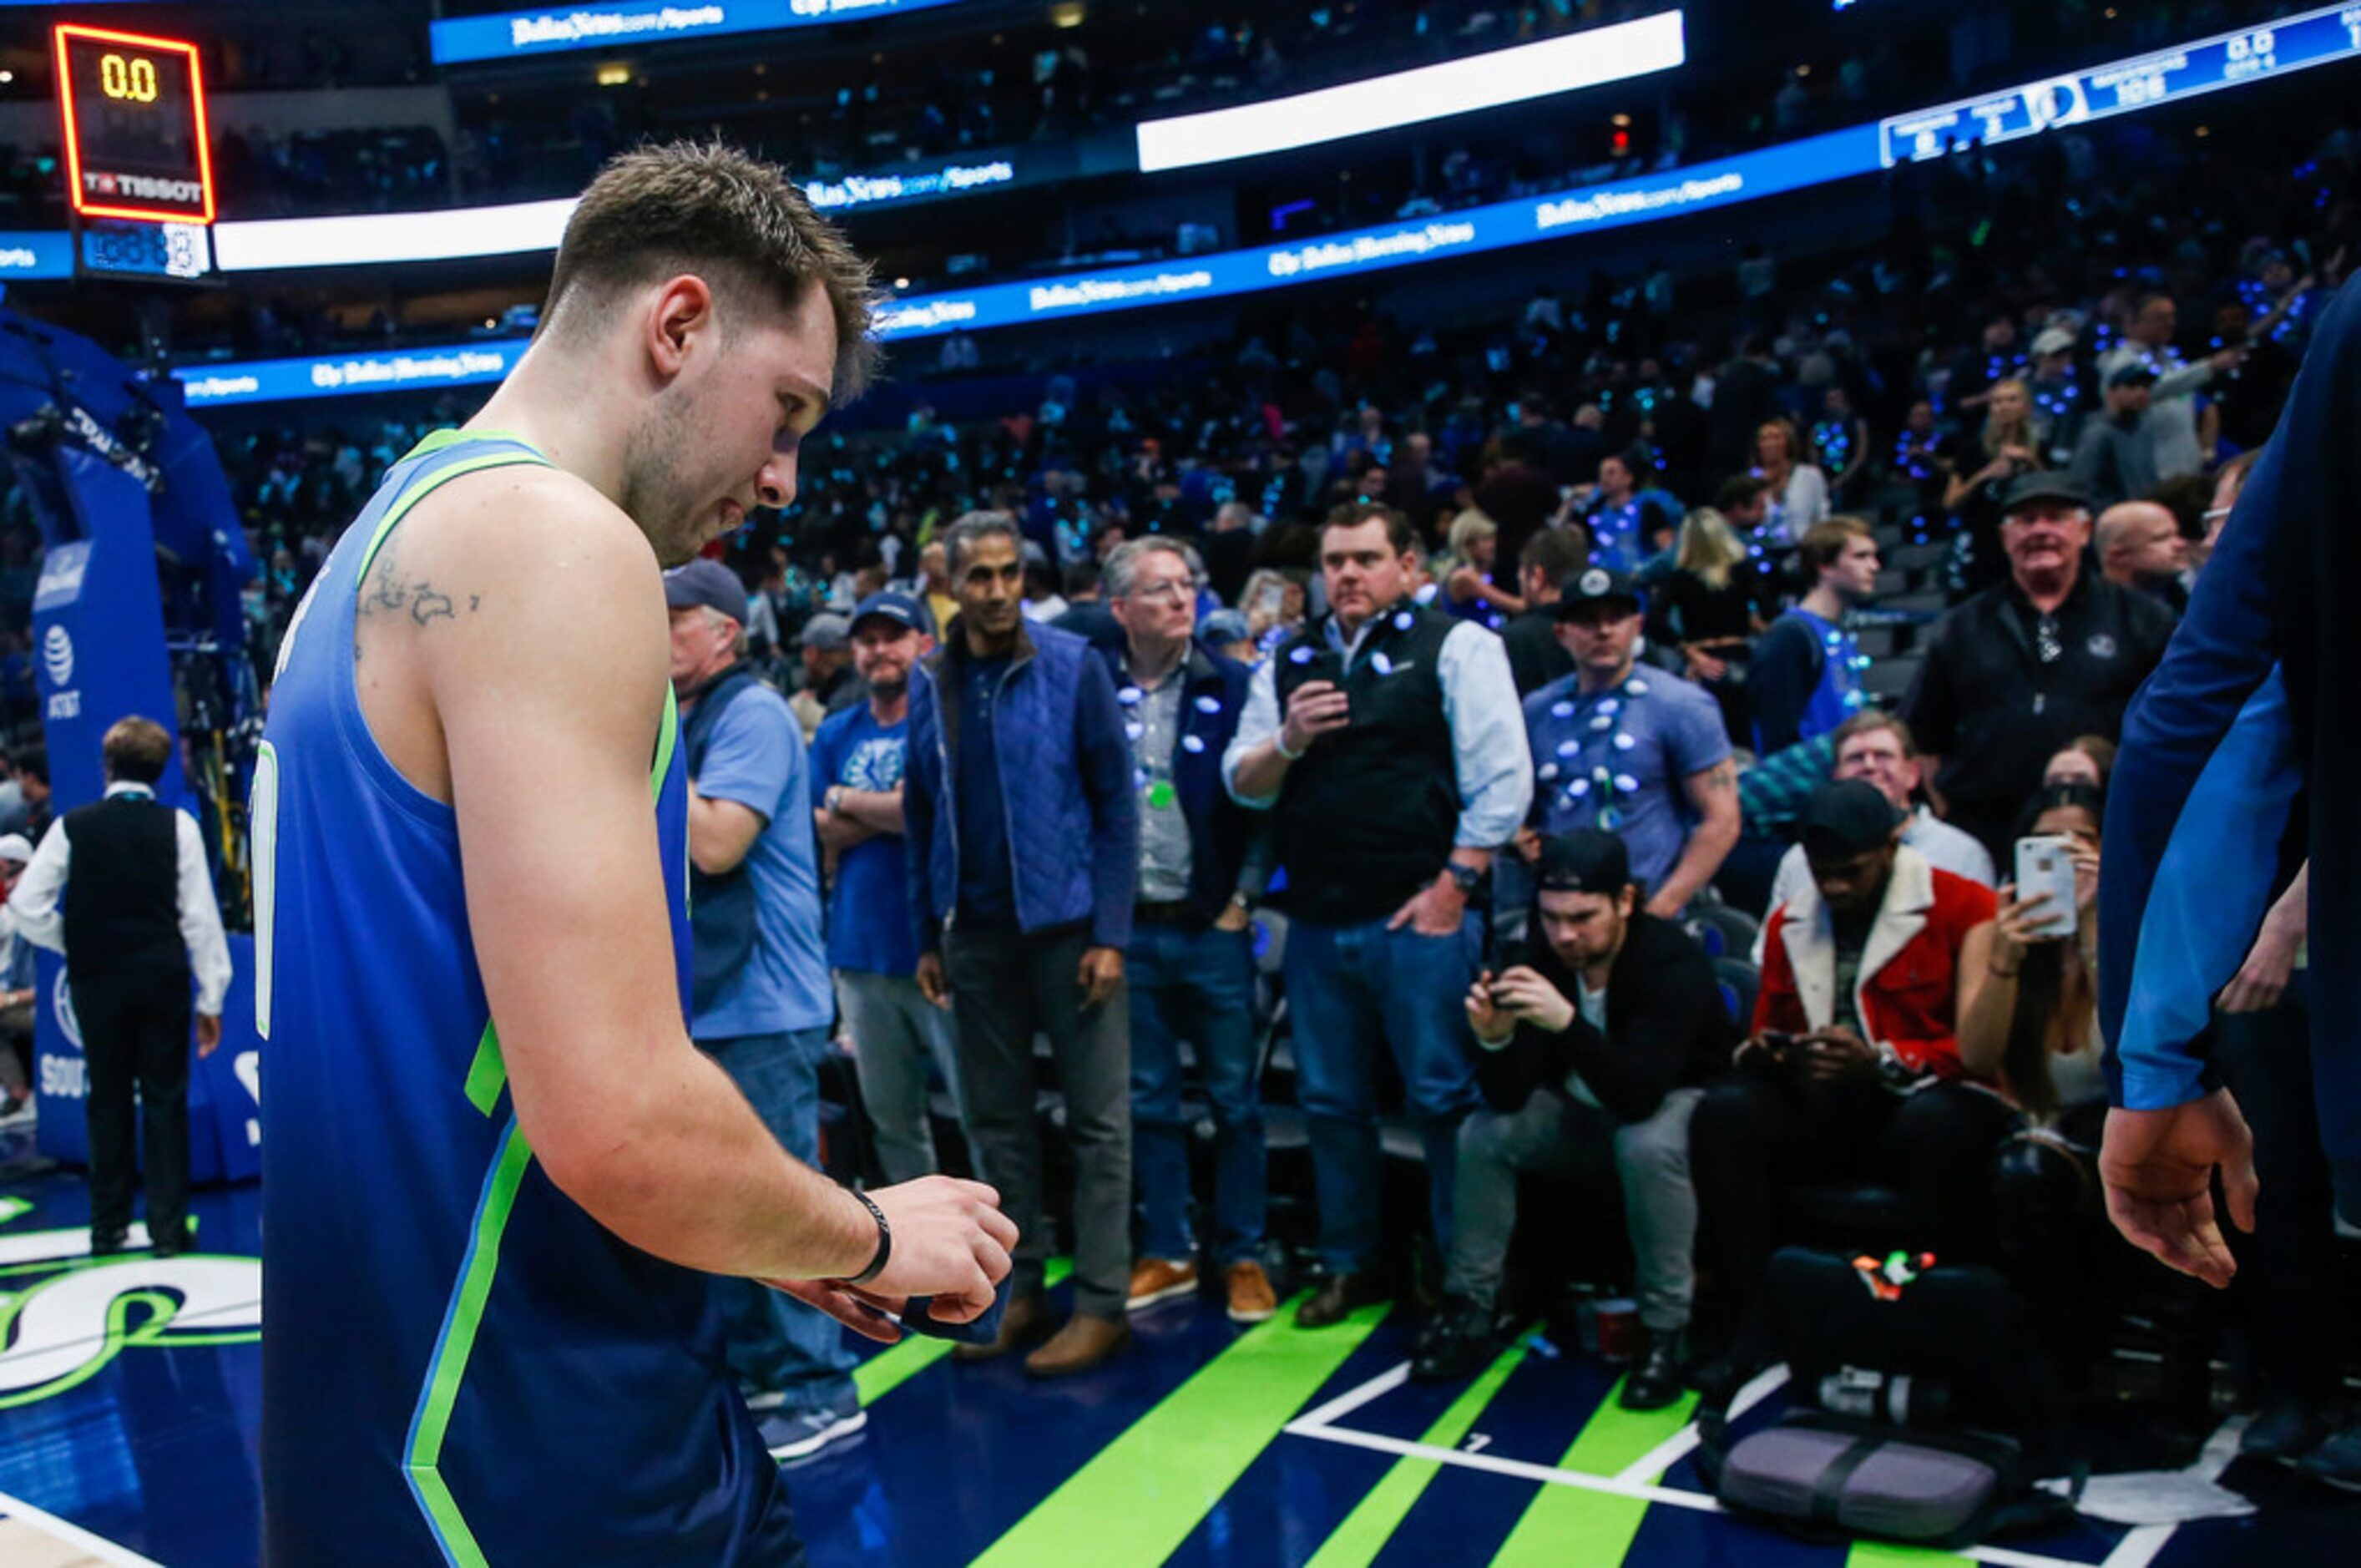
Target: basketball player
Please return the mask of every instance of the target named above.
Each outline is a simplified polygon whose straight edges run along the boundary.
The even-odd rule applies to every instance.
[[[1016,1238],[990,1188],[935,1177],[858,1197],[789,1157],[687,1032],[686,785],[671,692],[661,569],[793,496],[799,442],[867,369],[867,269],[776,170],[721,148],[676,145],[627,154],[594,181],[565,233],[539,336],[476,422],[430,438],[400,463],[331,556],[288,631],[256,787],[258,1002],[270,1128],[264,1145],[264,1556],[271,1564],[773,1564],[802,1562],[779,1476],[724,1368],[705,1274],[763,1278],[882,1339],[905,1297],[932,1294],[937,1318],[965,1321],[987,1310]]]

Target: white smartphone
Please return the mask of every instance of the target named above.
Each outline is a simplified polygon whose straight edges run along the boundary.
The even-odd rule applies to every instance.
[[[2018,839],[2015,849],[2015,898],[2022,904],[2046,894],[2049,900],[2042,925],[2032,929],[2034,935],[2060,938],[2075,936],[2079,925],[2072,841],[2058,836],[2036,836]]]

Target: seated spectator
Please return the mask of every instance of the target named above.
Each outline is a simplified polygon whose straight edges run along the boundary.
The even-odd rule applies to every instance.
[[[1421,1346],[1412,1376],[1429,1380],[1465,1377],[1487,1365],[1499,1348],[1494,1315],[1516,1216],[1520,1173],[1587,1174],[1612,1167],[1620,1180],[1635,1260],[1645,1349],[1620,1392],[1627,1409],[1658,1409],[1680,1397],[1693,1285],[1697,1201],[1688,1177],[1689,1118],[1705,1085],[1726,1071],[1735,1035],[1705,951],[1674,925],[1642,912],[1621,840],[1587,828],[1543,844],[1532,928],[1541,936],[1529,962],[1479,974],[1464,1004],[1478,1047],[1477,1075],[1489,1106],[1460,1125],[1455,1223],[1444,1286],[1451,1307]]]
[[[1478,510],[1470,507],[1452,521],[1446,543],[1453,564],[1444,580],[1442,607],[1454,616],[1498,630],[1508,617],[1523,612],[1526,604],[1518,595],[1494,585],[1493,573],[1499,535],[1499,525]]]
[[[1875,786],[1905,818],[1900,842],[1918,852],[1935,868],[1990,888],[1996,881],[1992,856],[1976,839],[1939,820],[1916,797],[1923,780],[1919,761],[1907,723],[1893,715],[1872,709],[1856,716],[1835,732],[1835,780],[1862,780]],[[1805,894],[1813,883],[1805,847],[1798,843],[1782,859],[1764,916]],[[1757,939],[1753,959],[1758,966],[1763,961],[1768,925]]]
[[[1594,565],[1567,582],[1558,607],[1561,636],[1576,659],[1576,672],[1532,694],[1522,705],[1535,782],[1530,827],[1543,836],[1594,827],[1620,835],[1631,857],[1634,880],[1653,890],[1647,912],[1675,918],[1715,874],[1740,833],[1731,749],[1719,710],[1704,690],[1667,674],[1634,674],[1644,598],[1624,575]],[[1519,842],[1529,860],[1538,841],[1525,834]]]
[[[1770,532],[1783,543],[1795,543],[1830,514],[1829,488],[1823,470],[1805,457],[1802,443],[1794,424],[1783,417],[1763,422],[1756,432],[1754,472],[1765,481],[1771,510]]]
[[[2114,742],[2095,734],[2077,737],[2051,758],[2045,767],[2042,782],[2045,787],[2066,784],[2081,784],[2103,792],[2118,750]]]
[[[1500,630],[1520,698],[1574,671],[1574,660],[1559,639],[1555,608],[1561,597],[1560,583],[1584,568],[1588,555],[1588,536],[1579,524],[1543,528],[1528,541],[1520,554],[1519,589],[1526,607]]]
[[[2095,543],[2103,575],[2109,582],[2158,598],[2178,611],[2187,604],[2180,579],[2187,568],[2189,550],[2172,511],[2150,500],[2125,500],[2108,508],[2097,518]]]
[[[2011,377],[1994,382],[1989,389],[1985,420],[1979,436],[1962,431],[1945,444],[1944,458],[1949,473],[1941,499],[1942,508],[1957,520],[1959,546],[1966,554],[1957,572],[1961,587],[1974,593],[1998,583],[2007,576],[2007,558],[2002,543],[2002,524],[2012,486],[2026,476],[2046,467],[2033,420],[2034,407],[2026,383]]]
[[[1990,966],[1993,891],[1936,869],[1899,839],[1905,820],[1883,792],[1864,780],[1831,782],[1806,807],[1801,835],[1814,885],[1771,917],[1752,1037],[1738,1054],[1739,1072],[1709,1088],[1693,1117],[1691,1152],[1708,1260],[1730,1295],[1733,1318],[1724,1354],[1697,1378],[1710,1398],[1724,1399],[1769,1360],[1772,1347],[1762,1294],[1784,1186],[1883,1176],[1905,1191],[1928,1249],[1945,1256],[1975,1252],[1993,1149],[2015,1119],[2005,1100],[1971,1083],[1956,1039]]]
[[[1805,533],[1797,556],[1801,571],[1811,587],[1801,601],[1780,617],[1761,639],[1748,677],[1753,745],[1761,757],[1837,729],[1861,709],[1867,697],[1861,682],[1869,662],[1844,625],[1847,615],[1873,598],[1882,558],[1871,527],[1856,518],[1829,518]]]
[[[2084,572],[2091,524],[2083,491],[2063,476],[2033,472],[2011,488],[2001,537],[2010,563],[2010,579],[1949,612],[1934,630],[1927,655],[1903,710],[1933,763],[1935,800],[1948,820],[1980,838],[1997,859],[2025,802],[2040,784],[2041,769],[2063,742],[2081,734],[2116,737],[2131,696],[2160,660],[2174,620],[2164,605]]]
[[[1744,685],[1753,642],[1773,609],[1763,576],[1753,571],[1746,550],[1721,514],[1709,507],[1692,510],[1680,525],[1674,568],[1652,589],[1648,632],[1651,641],[1679,650],[1689,679],[1711,692],[1723,708],[1734,740],[1744,735]]]

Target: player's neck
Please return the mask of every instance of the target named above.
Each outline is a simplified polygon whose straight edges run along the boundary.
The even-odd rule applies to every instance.
[[[623,422],[609,417],[610,402],[586,389],[601,378],[593,367],[559,357],[544,344],[534,344],[466,429],[505,433],[530,444],[560,470],[569,473],[620,506],[623,490],[628,432]]]

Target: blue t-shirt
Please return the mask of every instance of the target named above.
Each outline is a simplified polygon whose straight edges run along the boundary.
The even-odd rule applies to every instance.
[[[1570,674],[1536,690],[1524,701],[1524,718],[1536,772],[1533,819],[1538,830],[1548,836],[1592,826],[1619,833],[1625,842],[1632,876],[1653,893],[1677,863],[1696,818],[1684,787],[1685,779],[1726,761],[1732,750],[1718,702],[1700,687],[1669,674],[1644,669],[1607,691],[1587,697],[1578,689],[1579,674]]]
[[[716,722],[694,783],[700,795],[746,806],[766,820],[743,863],[755,883],[758,938],[748,964],[724,983],[715,1004],[693,1019],[691,1036],[701,1041],[829,1026],[835,1014],[824,952],[808,761],[799,728],[784,696],[765,685],[738,695]]]
[[[961,667],[964,684],[956,695],[960,711],[954,784],[959,872],[958,917],[974,927],[1013,927],[1016,920],[1007,817],[999,773],[993,719],[994,702],[1010,667],[1009,659],[972,660]]]
[[[918,953],[912,929],[903,836],[881,834],[840,852],[829,905],[828,960],[836,969],[904,977],[914,975]],[[891,792],[903,786],[908,722],[880,725],[866,703],[829,717],[819,727],[811,748],[815,798],[835,784],[857,791]]]

